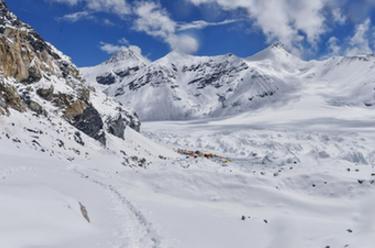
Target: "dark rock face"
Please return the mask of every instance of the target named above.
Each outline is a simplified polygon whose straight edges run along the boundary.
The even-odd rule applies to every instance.
[[[47,89],[41,88],[37,89],[36,93],[42,98],[46,100],[47,100],[51,101],[53,97],[54,89],[52,85],[51,87]]]
[[[203,89],[208,86],[213,86],[217,88],[222,87],[222,79],[225,77],[229,77],[234,76],[240,72],[248,69],[248,67],[245,63],[238,61],[233,61],[230,56],[228,59],[219,63],[212,63],[214,64],[206,63],[200,64],[189,66],[191,67],[185,66],[183,68],[183,72],[198,72],[205,76],[193,79],[193,80],[187,84],[193,84],[197,86],[197,89]],[[208,74],[206,72],[208,67],[215,70]]]
[[[90,94],[94,91],[85,84],[74,64],[68,58],[47,42],[28,25],[19,20],[15,15],[8,10],[4,0],[0,0],[0,115],[11,115],[10,108],[22,112],[29,110],[33,112],[33,116],[37,115],[41,117],[61,117],[77,129],[105,145],[106,143],[105,129],[102,117],[108,113],[99,113],[92,103],[95,96]],[[138,119],[130,113],[124,110],[118,119],[114,118],[108,125],[109,132],[124,139],[124,131],[129,122],[136,128]],[[113,73],[98,80],[105,84],[109,84],[120,76],[125,76],[128,72],[122,72],[117,75]],[[114,109],[121,107],[110,99],[105,99],[113,104]],[[46,89],[44,85],[49,82],[51,86]],[[36,83],[42,80],[43,86]],[[56,85],[63,84],[61,88]],[[76,135],[77,139],[81,136]]]
[[[136,113],[134,113],[134,116],[132,115],[129,116],[129,121],[128,123],[129,127],[138,132],[140,132],[141,127],[141,123]]]
[[[89,105],[84,109],[82,113],[77,115],[71,120],[71,124],[79,130],[91,137],[97,140],[104,145],[106,144],[106,139],[105,134],[103,130],[103,122],[101,117],[99,113],[93,106]]]
[[[109,118],[107,121],[107,128],[109,133],[113,135],[122,139],[124,139],[126,124],[124,120],[120,114],[119,116],[113,119]]]
[[[47,116],[47,114],[46,112],[40,104],[32,100],[30,96],[29,91],[24,91],[23,93],[22,91],[21,97],[23,101],[31,111],[32,111],[38,115],[43,115]]]
[[[96,80],[99,84],[106,85],[110,85],[115,83],[116,82],[116,78],[112,73],[108,73],[101,76],[98,76],[96,79]]]

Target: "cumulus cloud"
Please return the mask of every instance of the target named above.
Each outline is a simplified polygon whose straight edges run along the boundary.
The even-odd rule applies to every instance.
[[[363,54],[369,54],[373,52],[370,46],[370,42],[369,41],[371,34],[370,30],[370,26],[371,22],[370,19],[366,19],[363,23],[359,24],[356,28],[353,37],[350,38],[349,42],[349,46],[346,52],[345,53],[350,56],[352,55]]]
[[[134,23],[134,29],[138,31],[143,32],[151,36],[156,37],[161,39],[170,45],[171,49],[186,53],[192,53],[196,52],[199,48],[199,43],[197,39],[192,36],[188,34],[183,34],[179,33],[179,25],[175,21],[171,19],[167,11],[161,7],[161,5],[154,2],[139,2],[134,9],[134,13],[136,16]]]
[[[312,44],[316,43],[321,35],[326,31],[324,9],[326,0],[303,1],[297,0],[270,0],[266,1],[256,0],[190,0],[193,4],[197,5],[214,3],[217,4],[227,11],[231,11],[240,9],[245,10],[249,17],[263,32],[269,40],[279,40],[290,48],[300,41],[305,40]]]
[[[122,43],[122,40],[120,40],[118,44],[114,44],[105,42],[101,42],[100,45],[100,49],[104,52],[110,55],[115,54],[119,52],[127,50],[131,50],[137,54],[142,55],[142,49],[139,47],[134,45],[130,45],[127,43],[126,45]]]
[[[327,41],[328,51],[328,56],[336,55],[351,56],[368,54],[372,54],[373,50],[370,43],[374,34],[371,28],[371,23],[370,19],[366,19],[364,22],[359,24],[355,27],[353,35],[348,37],[340,43],[339,39],[336,37],[332,37]]]

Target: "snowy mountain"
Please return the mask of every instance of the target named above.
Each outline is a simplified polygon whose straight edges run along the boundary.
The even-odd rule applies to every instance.
[[[246,59],[230,55],[210,57],[197,57],[173,52],[158,61],[150,62],[134,46],[122,51],[106,62],[93,68],[82,69],[87,82],[82,79],[77,69],[70,60],[9,11],[4,2],[0,1],[0,247],[11,248],[193,248],[301,248],[332,247],[373,248],[375,241],[375,151],[374,72],[375,60],[374,56],[336,57],[321,61],[304,61],[291,54],[279,43]],[[148,120],[214,117],[202,120],[143,122],[141,134],[139,119],[126,106],[134,107]],[[116,102],[111,96],[115,96],[123,105]]]
[[[3,0],[0,4],[0,33],[0,114],[8,116],[7,120],[12,123],[21,118],[26,120],[25,132],[35,137],[28,141],[20,140],[18,142],[29,142],[31,146],[39,147],[47,152],[53,152],[53,149],[46,149],[46,147],[54,147],[58,150],[78,150],[71,148],[67,148],[63,144],[72,139],[77,141],[75,145],[82,146],[90,137],[105,146],[110,135],[123,139],[126,127],[139,131],[140,123],[137,116],[119,104],[107,97],[100,91],[96,92],[85,84],[77,69],[68,58],[51,45],[46,42],[29,26],[21,21],[8,10]],[[41,135],[46,127],[34,127],[39,122],[47,126],[53,127],[51,132],[55,132],[55,139],[46,144],[35,139],[36,133]],[[22,131],[22,126],[16,129]]]
[[[281,43],[275,43],[266,49],[246,59],[240,58],[230,54],[221,56],[207,57],[199,57],[173,52],[156,61],[149,63],[144,59],[137,58],[138,66],[134,66],[134,59],[129,60],[131,65],[127,65],[127,59],[122,62],[126,73],[119,73],[118,62],[115,67],[109,66],[110,62],[122,56],[116,54],[108,62],[95,67],[82,69],[83,75],[92,86],[99,87],[108,95],[115,97],[120,102],[126,105],[132,106],[143,120],[177,120],[228,116],[264,108],[283,105],[297,98],[310,93],[304,91],[306,84],[312,84],[316,85],[327,84],[327,90],[331,95],[327,94],[324,100],[328,105],[347,104],[355,104],[367,107],[372,106],[374,99],[372,79],[374,56],[365,56],[352,58],[342,57],[332,58],[321,61],[304,61],[287,51]],[[349,93],[360,94],[355,101]],[[351,72],[359,73],[355,77]]]
[[[83,75],[92,86],[94,77],[99,85],[104,77],[110,83],[104,90],[108,95],[113,96],[122,103],[129,104],[138,112],[143,120],[184,119],[213,116],[220,116],[238,113],[251,109],[259,108],[265,104],[274,103],[276,98],[281,98],[293,90],[293,85],[288,85],[284,78],[274,74],[260,68],[244,59],[235,56],[231,54],[213,57],[197,57],[176,52],[173,52],[162,58],[149,64],[140,63],[139,70],[133,73],[125,74],[116,78],[112,76],[118,68],[108,71],[102,72],[103,66],[82,69]]]

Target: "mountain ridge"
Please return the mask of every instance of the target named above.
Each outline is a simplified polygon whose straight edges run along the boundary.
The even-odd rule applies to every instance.
[[[326,96],[323,100],[328,105],[332,104],[336,105],[355,104],[367,107],[372,107],[372,92],[364,90],[371,88],[363,77],[359,75],[356,79],[357,83],[353,85],[343,80],[352,91],[361,91],[361,100],[353,101],[349,91],[345,92],[345,96],[340,82],[334,79],[344,78],[347,73],[359,66],[371,71],[372,55],[351,57],[338,57],[317,61],[305,61],[289,52],[281,43],[276,43],[248,58],[241,58],[231,54],[212,56],[195,56],[172,52],[161,58],[146,65],[140,65],[134,72],[121,75],[109,67],[98,70],[94,67],[81,69],[83,74],[91,86],[98,87],[107,94],[116,98],[122,103],[132,106],[139,114],[140,118],[147,121],[152,120],[170,120],[193,119],[230,116],[255,110],[288,104],[295,96],[302,97],[309,89],[304,84],[327,85],[327,93],[333,87],[336,92],[330,96]],[[346,68],[346,72],[338,69],[349,64],[350,68]],[[98,83],[98,79],[106,84]]]
[[[8,9],[5,2],[1,0],[0,5],[1,16],[0,21],[0,116],[3,127],[0,138],[9,139],[30,148],[64,159],[73,160],[87,158],[94,155],[97,150],[109,150],[120,154],[121,147],[128,147],[130,152],[135,152],[133,147],[124,141],[133,132],[139,132],[141,124],[136,114],[131,110],[86,84],[79,71],[69,58],[46,41],[30,26],[23,22]],[[117,147],[113,147],[113,143],[117,143]]]

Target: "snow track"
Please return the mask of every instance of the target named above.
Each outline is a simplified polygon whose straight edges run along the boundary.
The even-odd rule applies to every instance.
[[[77,169],[73,170],[82,177],[81,178],[85,179],[93,183],[98,185],[110,193],[115,201],[117,201],[116,206],[117,204],[116,211],[121,217],[122,215],[123,223],[127,223],[124,226],[124,230],[121,230],[119,234],[119,239],[123,240],[123,242],[116,245],[115,247],[122,248],[132,247],[137,248],[162,248],[161,241],[159,236],[154,229],[152,225],[138,209],[118,190],[111,184],[104,183],[104,179],[99,179],[97,174],[95,179],[92,170],[91,173],[86,173],[82,172]]]

